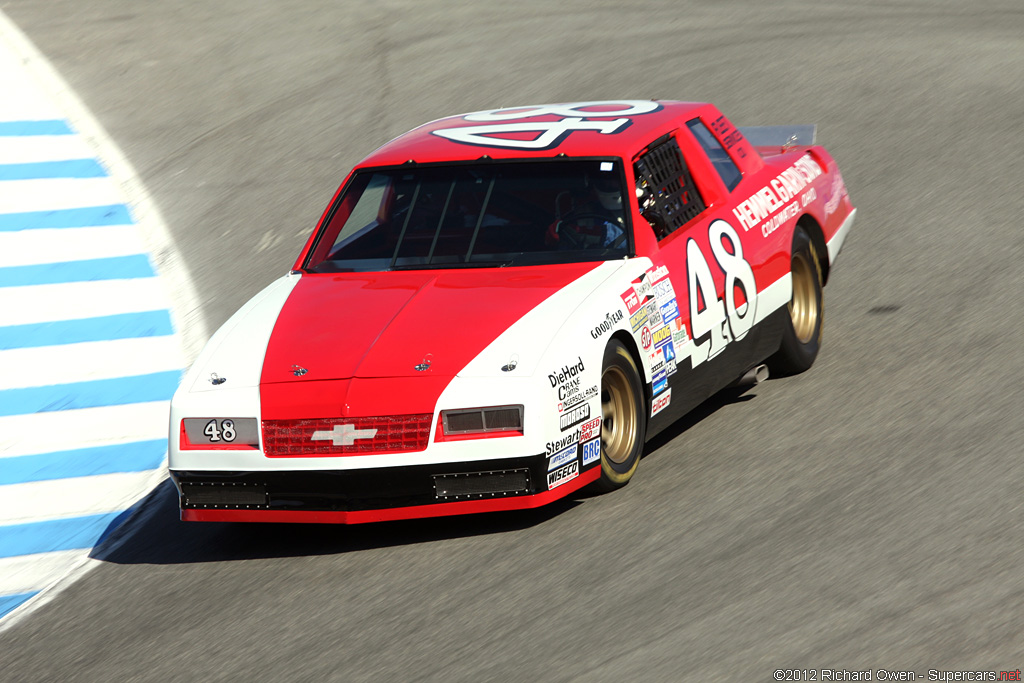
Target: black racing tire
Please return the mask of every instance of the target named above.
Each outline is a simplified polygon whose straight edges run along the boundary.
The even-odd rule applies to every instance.
[[[802,227],[797,227],[793,239],[791,262],[792,284],[793,289],[791,300],[788,305],[788,316],[779,349],[767,362],[771,376],[792,376],[808,370],[816,360],[821,347],[824,317],[823,276],[816,248],[808,233]]]
[[[603,360],[601,386],[602,419],[601,436],[601,475],[594,485],[596,490],[606,492],[620,488],[628,483],[637,469],[644,446],[647,422],[646,402],[638,368],[630,352],[620,341],[613,339],[606,348]]]

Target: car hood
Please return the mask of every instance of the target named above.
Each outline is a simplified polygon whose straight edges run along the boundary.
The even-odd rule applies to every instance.
[[[575,264],[510,268],[330,274],[303,274],[282,306],[270,336],[263,365],[261,384],[362,378],[453,377],[501,334],[539,304],[601,264],[579,263]]]

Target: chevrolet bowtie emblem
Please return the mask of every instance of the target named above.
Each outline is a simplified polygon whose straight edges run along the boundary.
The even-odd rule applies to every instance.
[[[333,445],[340,446],[352,446],[357,439],[372,439],[377,433],[378,429],[355,429],[354,425],[350,424],[344,424],[340,425],[335,425],[332,430],[315,431],[310,440],[317,441],[332,441]]]

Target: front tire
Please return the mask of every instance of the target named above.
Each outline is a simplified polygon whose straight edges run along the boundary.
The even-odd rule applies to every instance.
[[[601,475],[594,487],[601,491],[610,491],[622,487],[631,479],[637,468],[643,449],[647,418],[642,382],[635,362],[629,351],[621,342],[613,339],[605,349],[601,382],[602,423],[601,428]]]
[[[798,226],[794,234],[791,260],[792,296],[788,306],[788,318],[779,349],[767,362],[771,375],[784,376],[799,374],[809,369],[815,361],[821,346],[824,316],[823,283],[822,271],[815,247],[808,233]]]

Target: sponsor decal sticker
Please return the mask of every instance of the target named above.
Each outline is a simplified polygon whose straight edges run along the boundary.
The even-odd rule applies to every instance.
[[[671,396],[671,389],[667,389],[662,395],[655,397],[652,403],[651,417],[653,417],[665,409],[670,404]]]
[[[584,401],[598,396],[599,392],[598,387],[594,385],[582,391],[578,391],[566,398],[565,400],[558,403],[558,411],[562,412]]]
[[[637,312],[641,305],[640,299],[632,288],[630,288],[621,294],[621,298],[626,306],[628,313],[631,315]]]
[[[576,460],[567,465],[548,474],[548,489],[551,490],[577,477],[579,473],[579,464]]]
[[[600,417],[598,417],[582,425],[580,429],[580,441],[586,441],[599,436],[600,436],[601,425],[602,421]]]
[[[679,311],[676,299],[674,298],[667,303],[661,306],[660,311],[661,318],[667,323],[679,317]]]
[[[658,301],[664,302],[675,298],[675,294],[674,289],[669,279],[666,279],[654,284],[654,292]]]
[[[546,445],[546,455],[550,455],[571,445],[575,445],[579,441],[580,433],[579,429],[555,441],[549,442]]]
[[[649,350],[653,344],[653,335],[649,327],[645,326],[644,327],[641,333],[641,344],[644,350]]]
[[[652,390],[655,395],[659,394],[667,389],[667,371],[663,369],[656,372],[653,376],[653,383]]]
[[[643,326],[648,323],[648,312],[645,306],[633,314],[630,319],[632,330],[636,332]]]
[[[653,343],[657,346],[663,345],[666,340],[671,338],[671,330],[668,326],[657,329],[653,336]]]
[[[620,309],[612,313],[607,313],[604,320],[591,331],[592,338],[597,339],[605,333],[613,329],[616,323],[617,323],[623,319],[624,314]]]
[[[581,423],[590,418],[590,403],[584,403],[567,411],[560,416],[560,430],[564,431]]]
[[[675,360],[666,361],[664,366],[667,373],[667,375],[671,376],[677,372],[677,365]]]
[[[646,271],[651,281],[655,283],[668,277],[669,273],[668,269],[663,265],[661,265]]]
[[[745,232],[757,226],[784,207],[788,202],[799,194],[812,182],[823,173],[821,168],[808,153],[796,161],[793,166],[783,172],[735,208],[733,212]],[[762,233],[765,237],[792,216],[793,211],[799,212],[799,207],[796,202],[785,209],[787,218],[780,220],[773,220],[771,225],[762,226]]]
[[[656,328],[662,325],[663,320],[662,313],[657,304],[653,299],[648,305],[647,309],[648,311],[648,323],[652,328]]]
[[[547,467],[548,471],[555,469],[564,465],[571,460],[575,460],[577,453],[577,445],[574,444],[550,456],[549,462]]]
[[[584,371],[584,364],[580,356],[578,359],[578,363],[572,366],[566,365],[559,371],[549,374],[548,378],[552,388],[556,388],[564,384],[572,378],[574,378]]]
[[[600,439],[598,438],[583,443],[582,450],[582,455],[583,465],[585,466],[600,459]]]

